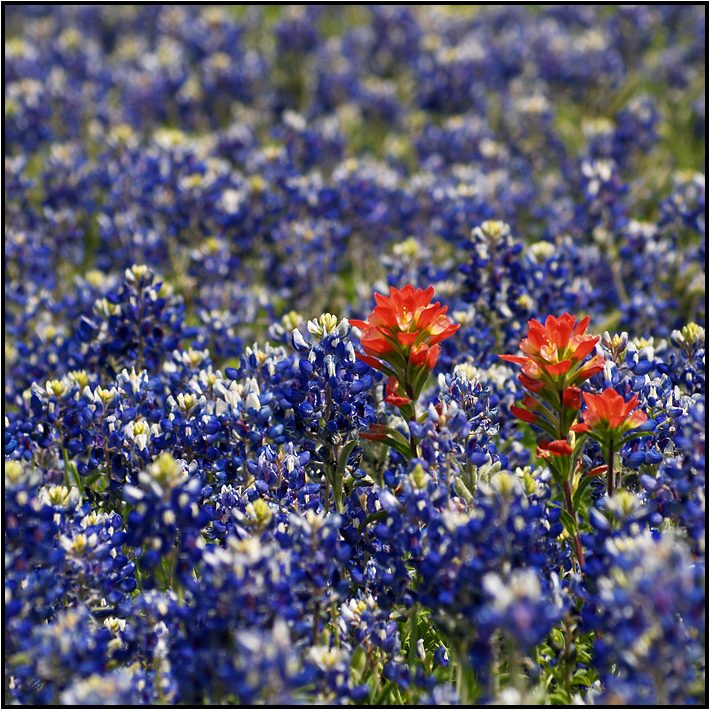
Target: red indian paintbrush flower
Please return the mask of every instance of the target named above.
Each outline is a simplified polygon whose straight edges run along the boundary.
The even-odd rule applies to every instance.
[[[607,495],[612,496],[616,488],[616,478],[614,472],[614,455],[619,446],[638,436],[642,436],[643,432],[629,433],[631,429],[636,429],[649,419],[643,410],[634,410],[638,403],[638,396],[634,394],[628,402],[610,386],[600,395],[584,393],[584,398],[588,408],[581,413],[583,421],[571,427],[572,431],[586,433],[600,444],[607,461]]]
[[[522,365],[521,383],[532,391],[539,391],[547,385],[562,384],[567,387],[577,385],[603,369],[604,365],[603,359],[597,355],[585,364],[581,364],[594,348],[600,337],[588,336],[585,332],[589,322],[589,315],[577,324],[574,316],[566,313],[557,318],[548,315],[544,325],[534,319],[529,321],[529,330],[526,338],[521,341],[520,348],[527,357],[510,355],[499,355],[501,359]]]
[[[585,358],[591,353],[600,338],[586,334],[586,329],[590,319],[588,315],[577,324],[575,316],[566,313],[557,318],[548,315],[544,325],[535,319],[530,320],[527,337],[522,340],[520,347],[525,356],[499,355],[501,359],[521,365],[522,369],[519,379],[524,388],[533,394],[537,394],[556,411],[563,407],[570,411],[564,415],[566,425],[572,424],[573,411],[578,410],[581,404],[581,394],[578,385],[603,369],[605,361],[597,355],[585,363]],[[551,411],[528,395],[522,403],[527,409],[512,406],[511,411],[518,419],[550,429],[542,418]]]
[[[601,338],[586,333],[590,319],[587,315],[578,324],[575,317],[566,313],[558,317],[548,316],[543,324],[534,319],[530,320],[527,337],[521,341],[520,346],[523,356],[500,354],[501,359],[521,365],[520,381],[526,391],[520,406],[511,406],[510,410],[514,416],[543,430],[551,438],[540,441],[536,452],[539,459],[546,459],[553,476],[563,492],[566,511],[573,521],[577,521],[571,483],[575,462],[580,453],[583,440],[578,441],[573,431],[582,399],[579,385],[604,368],[604,361],[598,354],[585,362]],[[585,565],[579,536],[575,530],[574,535],[575,552],[581,568]]]
[[[387,362],[387,354],[397,351],[414,359],[417,365],[426,364],[431,370],[436,362],[437,356],[430,363],[433,347],[457,331],[460,326],[452,324],[446,315],[447,307],[437,302],[432,304],[431,300],[435,287],[431,286],[425,290],[416,289],[408,283],[400,291],[392,286],[389,298],[377,293],[373,294],[377,305],[366,321],[354,319],[349,321],[351,325],[360,328],[363,332],[361,342],[368,356],[381,358]],[[438,357],[439,349],[433,350]]]
[[[406,395],[401,392],[401,388],[395,376],[390,376],[386,385],[385,398],[386,402],[395,406],[401,406],[409,404],[410,400]]]
[[[555,456],[571,456],[573,453],[573,449],[566,439],[560,439],[562,440],[544,441],[540,441],[538,446],[537,453],[537,458],[548,458],[550,455]]]
[[[353,319],[348,322],[363,331],[361,341],[366,355],[358,354],[359,358],[374,368],[394,378],[388,388],[391,401],[416,400],[429,372],[434,368],[441,351],[439,343],[452,335],[459,329],[459,325],[453,324],[446,315],[447,307],[441,306],[440,302],[430,303],[434,292],[433,285],[423,291],[407,284],[400,291],[392,286],[389,297],[374,293],[376,305],[366,321]],[[404,396],[399,395],[400,388],[406,392]]]
[[[608,430],[618,430],[617,434],[622,435],[628,431],[643,424],[648,418],[645,412],[639,410],[633,411],[638,403],[638,397],[635,393],[628,402],[610,386],[600,395],[584,393],[584,399],[588,408],[582,412],[583,423],[575,425],[572,429],[579,432],[588,432],[593,430],[601,434]]]

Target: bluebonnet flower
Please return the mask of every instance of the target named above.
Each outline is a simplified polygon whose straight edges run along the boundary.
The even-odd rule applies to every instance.
[[[184,6],[16,5],[5,8],[5,630],[8,702],[38,704],[274,703],[611,701],[688,703],[699,700],[705,537],[705,276],[704,75],[706,18],[701,6],[480,7],[474,11],[404,6],[251,8]],[[610,387],[627,402],[634,396],[650,418],[618,453],[624,492],[608,499],[593,477],[604,456],[596,443],[587,444],[574,483],[594,479],[577,512],[585,559],[584,579],[572,567],[570,526],[549,487],[549,470],[530,468],[531,435],[510,414],[523,395],[511,369],[493,362],[497,352],[512,352],[530,319],[564,312],[591,315],[591,330],[608,330],[597,349],[605,368],[583,386],[588,396]],[[358,316],[373,291],[407,283],[433,285],[460,330],[444,341],[422,395],[419,421],[406,421],[387,406],[386,377],[359,360],[347,320]],[[411,459],[369,437],[370,426],[387,426],[419,442]],[[577,637],[578,660],[546,649],[561,627]],[[495,686],[514,665],[519,652],[521,688]],[[573,687],[566,691],[552,677],[567,661]]]
[[[601,671],[604,691],[602,697],[608,701],[633,703],[698,702],[702,688],[693,685],[694,671],[704,654],[705,597],[696,581],[704,572],[703,566],[693,563],[686,544],[671,533],[665,533],[655,539],[647,532],[635,536],[627,534],[608,539],[604,547],[607,565],[603,573],[593,576],[596,625],[605,631],[603,638],[595,643],[595,655]]]
[[[134,668],[130,669],[122,668],[106,673],[96,673],[80,680],[76,680],[61,692],[61,703],[67,705],[103,705],[108,704],[123,705],[134,705],[147,703],[151,696],[146,692],[147,680],[144,673]]]
[[[26,697],[40,704],[51,704],[59,701],[60,692],[70,684],[72,678],[89,676],[102,673],[108,661],[108,647],[110,632],[95,621],[84,605],[60,611],[50,623],[34,626],[19,640],[18,645],[11,649],[14,682],[12,691],[19,697]]]

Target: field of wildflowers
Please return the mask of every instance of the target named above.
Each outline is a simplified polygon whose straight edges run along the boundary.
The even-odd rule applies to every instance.
[[[5,5],[4,474],[4,698],[6,704],[706,704],[706,175],[706,5],[677,5],[411,6]]]

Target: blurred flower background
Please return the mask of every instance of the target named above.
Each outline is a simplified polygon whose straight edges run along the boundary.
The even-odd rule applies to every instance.
[[[435,6],[379,5],[9,5],[5,6],[4,475],[6,702],[29,704],[271,703],[540,703],[702,704],[705,694],[706,6],[676,5]],[[513,415],[529,404],[515,366],[497,355],[515,356],[532,320],[567,314],[588,322],[593,374],[564,403],[588,421],[598,396],[639,412],[634,440],[614,441],[615,491],[607,487],[605,453],[595,440],[584,441],[570,479],[578,522],[569,516],[549,459],[537,459],[537,430]],[[416,391],[403,392],[362,350],[374,296],[409,286],[446,308],[446,339],[436,340]],[[417,399],[416,418],[396,407]]]

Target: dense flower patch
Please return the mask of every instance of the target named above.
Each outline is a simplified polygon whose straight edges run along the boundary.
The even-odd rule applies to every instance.
[[[702,704],[705,699],[706,453],[705,8],[701,6],[393,6],[14,5],[5,7],[5,368],[4,372],[5,698],[9,704],[547,703]]]

